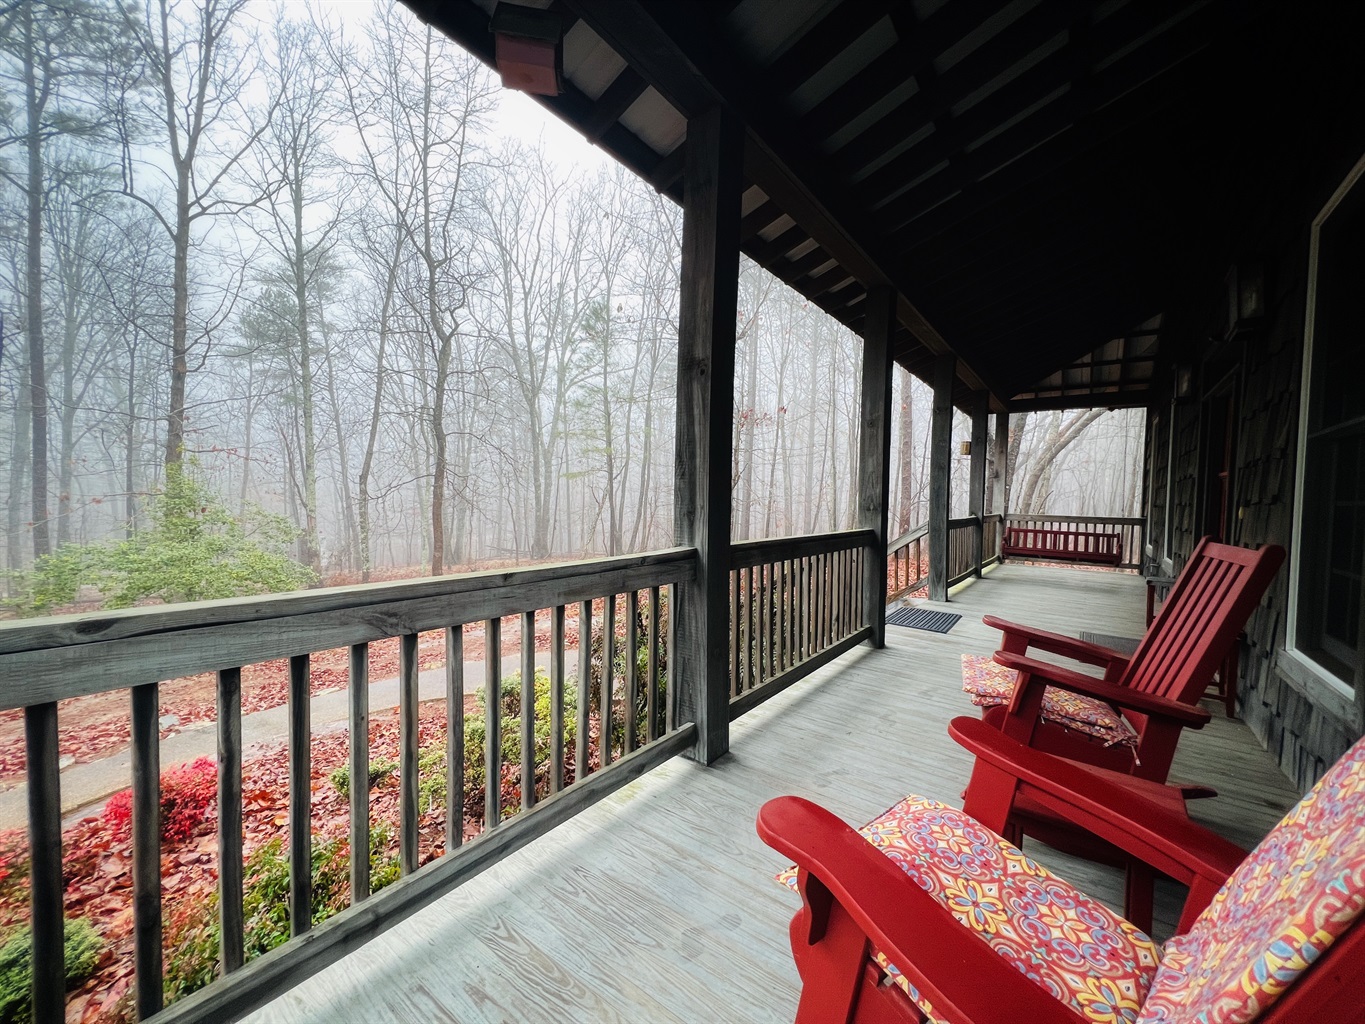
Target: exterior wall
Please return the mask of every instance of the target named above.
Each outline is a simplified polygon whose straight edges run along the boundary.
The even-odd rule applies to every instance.
[[[1262,322],[1203,352],[1206,379],[1230,365],[1238,376],[1237,431],[1232,488],[1232,541],[1248,547],[1274,542],[1292,550],[1300,375],[1302,367],[1308,267],[1308,221],[1298,235],[1283,244],[1268,269],[1267,314]],[[1360,704],[1322,692],[1322,684],[1293,675],[1281,664],[1286,637],[1290,573],[1287,562],[1247,626],[1240,661],[1238,714],[1279,761],[1282,770],[1304,791],[1362,734]],[[1172,509],[1172,556],[1177,572],[1198,538],[1201,519],[1197,484],[1205,468],[1207,438],[1201,432],[1201,401],[1194,399],[1177,406]],[[1210,288],[1210,317],[1219,295]]]

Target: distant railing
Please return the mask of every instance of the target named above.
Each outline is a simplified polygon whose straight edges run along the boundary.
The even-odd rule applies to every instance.
[[[1120,534],[1119,549],[1121,557],[1116,568],[1135,569],[1142,565],[1144,524],[1143,518],[1125,517],[1037,515],[1009,514],[1004,518],[1007,526],[1058,531],[1101,532],[1112,532]]]
[[[998,563],[1001,559],[1001,546],[1003,538],[1003,522],[1004,518],[999,512],[983,516],[983,567]]]
[[[59,700],[113,690],[129,690],[132,716],[132,866],[136,1013],[168,1021],[233,1018],[261,1005],[615,789],[694,744],[695,725],[673,726],[674,682],[665,595],[696,578],[695,550],[681,548],[650,554],[442,578],[70,617],[0,626],[0,708],[25,707],[28,759],[35,1022],[60,1020],[64,1017],[62,832],[57,734]],[[163,963],[158,682],[217,671],[219,912],[222,978],[162,1011]],[[241,666],[288,657],[288,831],[290,941],[244,965]],[[350,908],[311,930],[310,654],[349,647]],[[755,680],[828,652],[856,620],[855,554],[844,545],[816,550],[808,545],[782,559],[791,574],[783,600],[797,598],[795,563],[800,563],[800,618],[779,619],[792,645],[756,644]],[[368,643],[399,637],[399,857],[401,881],[370,894]],[[419,869],[418,632],[445,630],[445,854]],[[481,622],[484,634],[484,824],[480,836],[464,844],[464,624]],[[500,710],[502,617],[521,617],[520,764],[504,764]],[[536,797],[536,611],[549,609],[550,753],[548,796]],[[572,781],[566,747],[566,617],[576,604],[579,637]],[[513,777],[521,806],[505,821],[502,786]],[[616,610],[624,593],[624,652],[618,660]],[[764,554],[752,579],[767,587],[773,560]]]
[[[865,624],[861,579],[875,535],[869,531],[855,530],[812,536],[736,543],[733,547],[730,577],[730,649],[731,715],[733,719],[868,637],[871,631]]]
[[[928,559],[927,524],[921,524],[890,543],[888,547],[887,582],[887,600],[893,600],[908,592],[913,592],[926,584],[928,573]]]
[[[948,535],[947,584],[950,588],[974,575],[977,569],[973,544],[977,523],[976,516],[948,520]]]

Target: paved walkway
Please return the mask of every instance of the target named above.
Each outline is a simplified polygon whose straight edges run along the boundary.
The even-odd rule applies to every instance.
[[[128,747],[117,753],[96,761],[72,765],[61,772],[61,802],[64,815],[80,811],[131,785],[131,756]],[[217,758],[216,721],[196,722],[160,741],[160,758],[163,769],[204,756]],[[287,705],[280,706],[242,716],[243,756],[287,741]],[[314,735],[345,727],[349,716],[349,698],[345,688],[313,695],[311,702],[311,724]],[[27,784],[22,784],[0,795],[0,829],[23,827],[27,824]],[[370,683],[369,706],[371,714],[398,706],[398,681],[396,677]],[[440,699],[445,697],[445,672],[443,668],[419,673],[419,701]],[[473,693],[483,688],[484,663],[479,661],[464,663],[465,693]],[[519,670],[520,655],[503,655],[503,670],[506,675]],[[539,668],[549,668],[549,652],[537,652],[536,663]],[[565,652],[566,664],[576,664],[576,648]]]

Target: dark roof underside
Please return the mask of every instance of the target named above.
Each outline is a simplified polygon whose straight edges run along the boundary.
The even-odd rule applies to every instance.
[[[1157,0],[749,0],[688,3],[660,0],[525,0],[564,14],[566,92],[545,104],[668,194],[679,198],[686,118],[719,101],[731,105],[748,124],[743,231],[746,253],[856,331],[867,285],[890,282],[902,296],[894,356],[915,374],[928,378],[936,354],[949,349],[961,358],[958,404],[967,406],[972,388],[986,387],[999,403],[1140,404],[1155,378],[1160,339],[1139,326],[1177,311],[1190,282],[1214,278],[1255,239],[1245,211],[1292,193],[1307,167],[1361,138],[1340,139],[1341,118],[1359,125],[1365,89],[1349,5],[1279,4],[1232,0],[1174,3]],[[494,0],[404,0],[418,13],[487,61],[493,53],[487,22]],[[1116,364],[1127,360],[1120,390],[1104,365],[1062,375],[1074,363]]]

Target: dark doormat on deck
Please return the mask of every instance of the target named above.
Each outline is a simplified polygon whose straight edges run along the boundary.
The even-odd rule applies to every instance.
[[[943,634],[948,633],[962,617],[960,614],[925,609],[903,608],[888,614],[886,623]]]
[[[1130,657],[1136,650],[1140,643],[1140,639],[1082,631],[1079,638],[1085,642],[1109,648]]]

